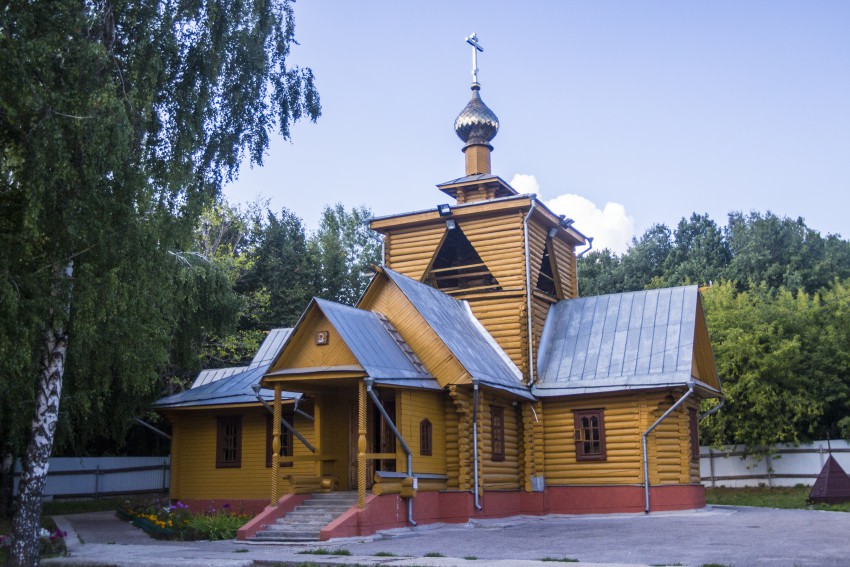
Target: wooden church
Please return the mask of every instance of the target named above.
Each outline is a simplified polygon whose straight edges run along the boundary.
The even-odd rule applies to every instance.
[[[251,366],[199,381],[188,391],[159,400],[154,406],[173,423],[171,497],[200,508],[212,500],[260,513],[240,533],[240,539],[269,533],[264,527],[321,493],[347,493],[352,505],[320,529],[320,538],[369,534],[389,527],[523,514],[633,512],[703,508],[704,491],[699,479],[699,401],[722,396],[698,291],[695,286],[579,298],[575,248],[589,245],[586,237],[531,194],[520,194],[491,171],[490,157],[499,119],[482,101],[476,79],[469,102],[456,119],[455,129],[463,144],[467,175],[436,186],[451,202],[426,210],[371,219],[371,228],[384,236],[383,264],[354,308],[314,298],[293,329],[274,331]]]

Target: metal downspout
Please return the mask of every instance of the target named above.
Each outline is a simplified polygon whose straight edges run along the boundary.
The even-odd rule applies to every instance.
[[[480,504],[479,499],[479,461],[478,446],[477,423],[479,392],[479,383],[477,379],[473,379],[473,386],[474,391],[473,400],[473,446],[474,468],[474,507],[480,511],[484,509]]]
[[[525,259],[526,283],[527,305],[527,319],[529,374],[529,378],[528,387],[532,386],[535,380],[535,366],[533,342],[532,298],[532,294],[530,272],[530,252],[528,223],[532,214],[536,207],[537,201],[535,198],[524,220],[524,237]]]
[[[281,425],[290,432],[309,449],[312,453],[316,453],[315,447],[308,442],[288,421],[281,417]],[[273,414],[274,410],[260,394],[258,389],[255,392],[257,398],[268,411]]]
[[[699,415],[699,421],[701,421],[705,418],[715,413],[725,406],[725,398],[721,399],[719,404],[718,404],[706,412]]]
[[[409,478],[413,477],[412,464],[412,453],[409,447],[382,405],[374,392],[372,388],[373,384],[373,379],[367,377],[364,381],[366,385],[367,393],[387,423],[402,446],[407,456],[407,475]],[[417,525],[413,518],[413,498],[407,498],[407,507],[408,523],[413,526]]]
[[[684,402],[687,398],[693,394],[695,385],[692,381],[688,383],[688,391],[675,403],[649,428],[643,433],[642,438],[643,462],[645,501],[645,513],[650,513],[650,490],[648,464],[647,437],[654,429]]]
[[[138,418],[134,417],[133,420],[140,425],[169,440],[173,438],[166,433],[152,425]]]

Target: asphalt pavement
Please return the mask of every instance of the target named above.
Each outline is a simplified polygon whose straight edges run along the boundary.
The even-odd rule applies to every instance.
[[[551,560],[571,560],[570,565],[588,566],[689,565],[717,564],[733,567],[766,566],[832,567],[850,565],[850,513],[723,506],[712,506],[697,511],[644,514],[527,516],[474,521],[464,524],[435,524],[389,530],[368,537],[346,538],[311,544],[252,544],[234,541],[210,542],[175,542],[154,540],[110,512],[54,516],[60,528],[68,532],[68,556],[42,561],[45,565],[202,566],[298,565],[305,564],[409,566],[510,566],[523,567],[559,565]],[[339,556],[304,553],[318,549],[333,551],[345,550],[352,555]]]

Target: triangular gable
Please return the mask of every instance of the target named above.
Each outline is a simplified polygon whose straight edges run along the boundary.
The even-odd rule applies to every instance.
[[[493,291],[499,289],[499,284],[476,249],[459,226],[455,225],[453,229],[448,229],[446,234],[430,263],[424,281],[436,288],[446,293],[456,293],[468,291]]]
[[[466,303],[457,300],[427,285],[422,284],[384,267],[383,272],[399,290],[429,328],[468,374],[468,381],[477,380],[484,385],[505,391],[524,398],[532,399],[527,387],[523,384],[521,372],[487,332],[475,319]],[[363,299],[369,301],[368,289]],[[392,321],[393,313],[385,313]],[[418,353],[425,360],[425,353]]]
[[[519,289],[525,284],[525,271],[520,252],[524,247],[522,218],[518,215],[505,215],[496,217],[487,217],[459,221],[458,224],[488,270],[502,289]],[[506,251],[516,251],[513,253],[506,253]]]
[[[688,286],[565,300],[553,305],[548,314],[538,352],[538,381],[532,389],[536,396],[550,396],[683,386],[695,380],[705,396],[720,395],[720,389],[696,286]],[[699,369],[700,375],[694,376],[694,365]]]
[[[391,325],[375,313],[320,299],[313,299],[292,334],[292,340],[286,343],[280,356],[267,373],[267,377],[305,376],[310,374],[337,373],[368,376],[375,379],[376,383],[433,389],[439,388],[434,379]]]

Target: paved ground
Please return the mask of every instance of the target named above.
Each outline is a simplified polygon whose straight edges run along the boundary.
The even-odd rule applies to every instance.
[[[432,525],[392,530],[367,538],[346,538],[315,545],[251,545],[235,542],[165,542],[153,540],[110,513],[81,514],[57,517],[60,528],[73,533],[68,539],[70,557],[47,560],[45,564],[73,565],[192,566],[237,566],[263,564],[323,563],[398,566],[551,566],[559,563],[539,562],[543,557],[577,559],[585,565],[699,565],[714,563],[737,567],[760,566],[850,566],[850,513],[715,506],[696,512],[617,515],[524,517],[470,522],[462,525]],[[349,550],[353,556],[335,557],[298,553],[318,547]],[[446,558],[424,558],[427,553],[442,553]],[[406,558],[374,556],[389,552]]]

